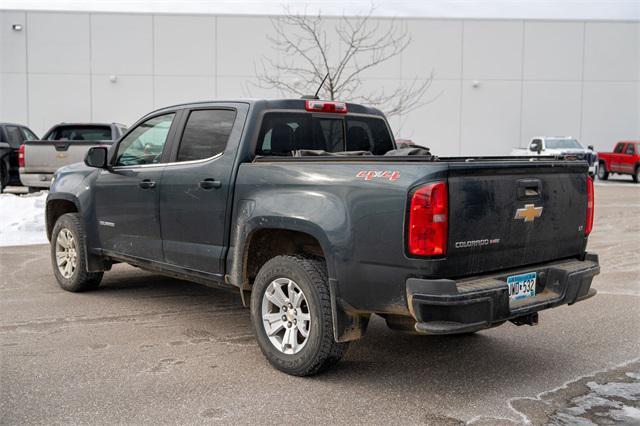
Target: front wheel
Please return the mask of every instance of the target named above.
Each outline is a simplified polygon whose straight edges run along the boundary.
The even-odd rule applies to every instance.
[[[61,216],[55,223],[51,237],[51,258],[54,274],[61,288],[68,291],[77,292],[91,290],[98,287],[103,276],[103,272],[87,272],[87,260],[85,250],[85,233],[80,217],[77,213],[68,213]]]
[[[258,343],[264,355],[274,367],[288,374],[299,376],[308,376],[321,372],[340,360],[348,348],[348,343],[339,343],[334,341],[331,304],[325,262],[314,258],[295,256],[277,256],[265,263],[260,270],[254,282],[251,298],[251,310],[252,322]]]
[[[606,169],[605,163],[603,162],[601,162],[598,166],[597,171],[597,175],[600,180],[607,180],[609,175],[609,173]]]

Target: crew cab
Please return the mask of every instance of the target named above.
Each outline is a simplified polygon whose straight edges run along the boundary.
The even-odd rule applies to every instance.
[[[50,188],[53,173],[60,167],[78,162],[82,162],[89,148],[100,145],[106,146],[110,145],[122,135],[126,129],[124,125],[116,123],[62,123],[52,127],[41,140],[26,141],[19,148],[19,174],[21,183],[31,189],[44,188]]]
[[[76,292],[94,289],[114,263],[125,262],[147,270],[195,282],[239,290],[242,301],[250,305],[253,326],[259,346],[271,364],[290,375],[311,375],[328,367],[343,357],[349,342],[364,335],[372,313],[384,317],[390,327],[425,334],[471,333],[507,322],[535,325],[541,310],[584,300],[596,294],[590,283],[599,270],[598,256],[585,252],[594,214],[593,185],[585,162],[571,157],[435,157],[419,146],[397,147],[384,114],[375,108],[349,103],[297,99],[289,100],[239,100],[184,104],[157,110],[142,118],[113,147],[91,147],[83,163],[57,170],[46,205],[46,226],[55,278],[63,289]]]
[[[593,146],[585,147],[576,139],[570,136],[537,136],[532,138],[527,148],[517,148],[511,151],[511,155],[520,156],[543,155],[547,156],[558,155],[574,155],[579,159],[587,162],[589,166],[589,175],[595,177],[597,170],[597,155],[594,151]]]
[[[0,192],[4,190],[7,185],[20,185],[18,159],[20,145],[26,140],[30,139],[34,140],[38,139],[35,133],[26,126],[20,124],[8,123],[0,123]]]
[[[635,183],[640,183],[640,141],[621,141],[616,144],[613,152],[606,152],[598,153],[599,161],[598,174],[598,178],[602,180],[607,180],[610,174],[625,174],[630,175]]]

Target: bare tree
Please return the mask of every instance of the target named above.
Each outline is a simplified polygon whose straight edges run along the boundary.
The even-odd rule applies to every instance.
[[[277,54],[275,58],[264,55],[257,69],[258,87],[277,90],[284,94],[301,96],[314,94],[326,75],[326,80],[320,90],[320,98],[330,100],[345,100],[377,106],[383,110],[388,117],[403,115],[429,102],[424,100],[425,94],[431,85],[434,75],[433,71],[421,78],[417,76],[409,82],[399,82],[392,91],[381,87],[373,90],[364,88],[363,81],[370,70],[400,55],[411,44],[411,37],[406,26],[393,19],[383,20],[372,18],[375,9],[372,5],[367,14],[358,17],[326,18],[321,15],[294,14],[285,6],[283,15],[272,19],[275,36],[268,36]]]

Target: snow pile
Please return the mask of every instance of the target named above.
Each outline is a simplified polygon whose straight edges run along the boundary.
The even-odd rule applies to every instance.
[[[6,246],[36,244],[44,244],[48,243],[45,230],[45,203],[48,192],[45,191],[32,194],[17,195],[4,193],[0,194],[0,246]]]

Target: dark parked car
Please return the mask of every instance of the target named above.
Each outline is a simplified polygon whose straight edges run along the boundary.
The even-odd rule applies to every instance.
[[[22,143],[26,140],[37,140],[38,138],[34,132],[24,125],[9,123],[0,123],[0,191],[4,191],[5,187],[11,185],[21,185],[19,178],[19,149]]]
[[[96,288],[113,263],[124,262],[167,275],[204,284],[239,288],[243,302],[250,292],[251,315],[257,340],[267,359],[277,368],[294,375],[312,375],[341,359],[350,341],[363,336],[372,313],[383,316],[390,327],[426,334],[470,333],[512,321],[517,324],[536,325],[540,310],[580,301],[595,295],[590,283],[599,270],[598,257],[585,251],[593,220],[593,185],[586,162],[573,157],[435,157],[415,146],[397,148],[385,117],[379,110],[359,105],[315,100],[235,101],[186,104],[158,110],[142,118],[116,145],[90,149],[83,164],[58,169],[45,208],[54,275],[63,289],[76,292]]]

